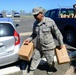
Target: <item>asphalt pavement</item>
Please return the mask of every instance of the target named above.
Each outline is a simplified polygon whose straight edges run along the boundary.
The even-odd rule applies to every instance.
[[[69,63],[62,64],[58,64],[58,62],[55,62],[55,65],[56,71],[50,75],[76,75],[76,67],[75,69],[76,65],[76,60],[74,60]],[[41,63],[36,70],[35,69],[34,75],[47,75],[47,71],[49,68],[46,62],[45,60],[45,62],[42,66]],[[20,71],[13,73],[7,75],[22,75],[22,71],[20,69]]]
[[[52,74],[50,75],[64,75],[70,66],[69,63],[64,64],[60,64],[60,66],[56,61],[55,64],[56,71]],[[47,71],[49,68],[47,64],[46,63],[42,65],[39,65],[37,69],[35,70],[34,75],[47,75]],[[20,71],[17,72],[12,74],[7,74],[10,75],[22,75],[22,72]]]

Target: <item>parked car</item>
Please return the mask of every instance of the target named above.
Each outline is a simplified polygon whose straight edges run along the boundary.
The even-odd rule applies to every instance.
[[[0,14],[0,18],[3,18],[3,14],[1,12]]]
[[[14,13],[14,17],[20,17],[20,13],[16,12]]]
[[[12,14],[6,14],[6,17],[11,18],[12,16]]]
[[[56,8],[58,9],[54,9],[48,10],[45,14],[45,16],[53,19],[62,33],[63,34],[65,43],[66,43],[73,46],[76,45],[76,9],[74,8]]]
[[[19,34],[16,29],[16,27],[13,23],[13,22],[12,18],[0,18],[0,66],[2,66],[12,63],[16,62],[19,58],[18,53],[19,50],[21,46],[22,40],[21,42],[21,38]]]

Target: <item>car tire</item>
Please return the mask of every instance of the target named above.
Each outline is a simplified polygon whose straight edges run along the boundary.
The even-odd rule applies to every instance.
[[[69,45],[74,46],[76,43],[76,36],[75,31],[71,30],[69,30],[65,32],[64,39],[65,43]]]

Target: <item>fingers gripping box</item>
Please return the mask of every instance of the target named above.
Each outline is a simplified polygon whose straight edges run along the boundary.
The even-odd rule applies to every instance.
[[[25,60],[30,61],[31,58],[34,50],[34,46],[33,42],[31,42],[27,45],[24,45],[24,42],[22,45],[18,53],[18,55],[21,57],[19,58]]]

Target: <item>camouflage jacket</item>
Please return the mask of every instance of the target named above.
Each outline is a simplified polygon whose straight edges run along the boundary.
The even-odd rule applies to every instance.
[[[53,20],[49,18],[46,17],[45,16],[41,22],[35,21],[33,27],[33,31],[32,35],[28,38],[30,41],[34,39],[36,37],[37,37],[36,40],[36,47],[43,50],[47,50],[55,48],[56,46],[53,36],[53,33],[55,35],[57,39],[60,46],[63,45],[63,37],[57,26]]]

